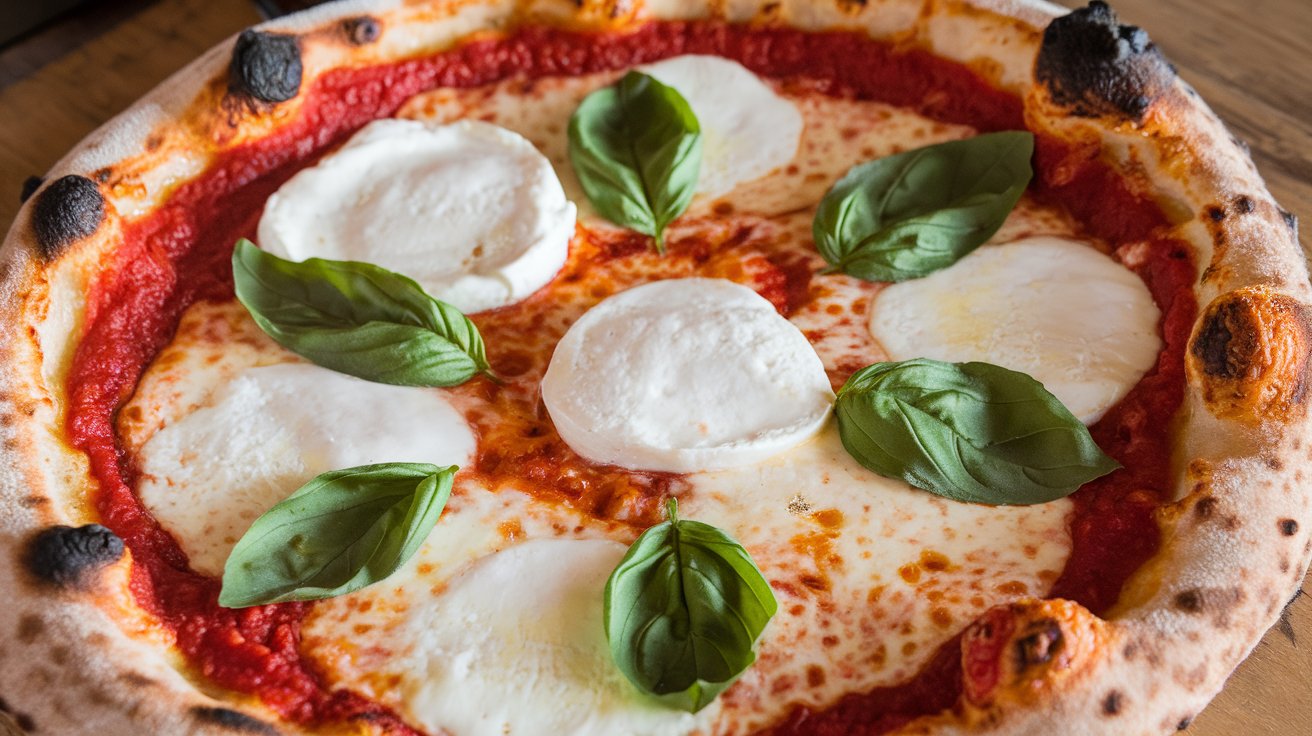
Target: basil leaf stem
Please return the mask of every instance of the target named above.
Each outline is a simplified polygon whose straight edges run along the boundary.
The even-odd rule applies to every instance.
[[[926,359],[872,364],[854,374],[838,392],[835,407],[841,441],[851,456],[865,467],[881,475],[903,479],[911,485],[956,500],[994,505],[1043,503],[1069,495],[1085,483],[1121,467],[1098,447],[1084,425],[1036,380],[1023,373],[981,362],[955,364]]]
[[[1006,131],[928,146],[857,165],[833,186],[819,204],[813,223],[813,237],[818,250],[830,265],[823,273],[839,271],[869,281],[895,282],[920,277],[949,266],[988,240],[1001,226],[1032,179],[1033,134],[1022,131]]]
[[[653,237],[658,252],[664,254],[664,229],[688,207],[694,194],[701,166],[702,144],[700,125],[687,102],[676,90],[641,72],[630,71],[619,83],[588,95],[573,115],[569,125],[569,153],[572,165],[592,206],[607,220]]]
[[[770,586],[743,547],[718,528],[699,522],[678,519],[676,500],[670,499],[668,506],[669,520],[646,530],[630,548],[608,580],[605,590],[605,627],[613,659],[627,678],[644,693],[657,696],[672,706],[695,713],[705,707],[755,661],[754,645],[778,607]]]
[[[449,497],[456,468],[414,463],[384,463],[322,473],[257,519],[236,545],[226,563],[218,602],[222,607],[237,608],[279,602],[317,600],[349,593],[387,578],[416,553],[434,527]]]
[[[489,372],[483,341],[475,325],[457,309],[428,295],[411,279],[369,263],[312,258],[302,262],[288,261],[261,250],[244,238],[235,245],[232,262],[235,293],[263,331],[281,345],[323,367],[379,383],[415,386],[451,386],[461,384],[480,372]]]

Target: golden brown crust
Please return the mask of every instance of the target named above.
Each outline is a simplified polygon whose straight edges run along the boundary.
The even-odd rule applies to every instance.
[[[1000,635],[997,683],[973,690],[963,710],[910,724],[907,733],[1022,733],[1121,734],[1168,732],[1196,715],[1276,616],[1306,569],[1312,549],[1312,489],[1299,480],[1312,472],[1312,446],[1303,396],[1310,341],[1307,312],[1312,293],[1290,218],[1273,201],[1243,151],[1192,90],[1174,76],[1148,41],[1098,7],[1045,34],[1060,9],[1032,0],[647,0],[431,0],[349,0],[266,25],[234,61],[235,38],[210,52],[89,138],[50,172],[47,184],[23,208],[4,244],[0,390],[0,510],[0,594],[14,603],[0,608],[0,693],[7,708],[48,733],[271,733],[270,715],[258,704],[212,697],[181,674],[149,617],[131,605],[127,584],[130,554],[95,569],[72,587],[39,584],[21,564],[35,534],[57,523],[77,527],[96,521],[87,504],[87,461],[62,440],[65,377],[89,282],[113,251],[122,220],[156,206],[175,182],[199,174],[218,151],[266,135],[297,113],[301,90],[331,67],[372,63],[436,51],[478,31],[528,21],[580,28],[624,28],[651,18],[717,17],[814,29],[854,29],[966,63],[999,87],[1022,96],[1028,126],[1083,147],[1153,195],[1173,220],[1167,236],[1191,243],[1200,269],[1194,295],[1204,308],[1189,345],[1187,395],[1177,431],[1178,503],[1161,511],[1164,548],[1129,584],[1118,608],[1103,622],[1069,601],[1025,601],[998,615],[1013,627],[1004,636],[972,626],[967,651]],[[1104,53],[1091,59],[1077,53],[1091,44]]]

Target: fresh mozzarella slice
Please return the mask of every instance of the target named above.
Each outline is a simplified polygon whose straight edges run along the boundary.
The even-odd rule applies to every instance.
[[[416,602],[421,608],[406,617],[406,626],[395,636],[417,643],[413,665],[427,675],[411,685],[407,707],[426,730],[470,736],[585,734],[631,734],[635,736],[687,733],[695,717],[644,696],[624,678],[612,661],[603,625],[603,591],[608,577],[625,552],[624,545],[603,539],[543,539],[528,541],[483,558],[451,581],[442,593]]]
[[[474,451],[474,437],[463,418],[436,391],[371,383],[308,364],[294,363],[250,368],[216,389],[204,406],[156,432],[140,450],[139,496],[151,513],[178,540],[196,571],[219,576],[234,544],[256,518],[318,474],[335,469],[384,462],[426,462],[441,466],[465,464]]]
[[[891,285],[878,294],[870,320],[870,331],[894,360],[924,357],[951,362],[984,361],[1026,373],[1037,379],[1087,425],[1096,421],[1137,383],[1141,376],[1154,365],[1162,346],[1157,330],[1160,315],[1144,282],[1131,271],[1084,243],[1055,237],[1035,237],[1007,244],[980,248],[950,267],[923,278]]]
[[[583,315],[558,343],[542,383],[542,398],[563,440],[587,459],[634,469],[677,472],[717,469],[753,463],[799,444],[817,432],[828,416],[833,396],[823,365],[802,333],[753,290],[726,280],[693,278],[649,283],[608,298]]]
[[[549,161],[522,136],[486,123],[467,121],[441,126],[411,120],[387,119],[368,124],[335,153],[293,177],[269,198],[259,225],[260,246],[275,254],[298,261],[313,257],[371,262],[410,276],[433,295],[468,313],[519,301],[548,283],[563,265],[574,229],[576,209],[567,199]]]
[[[666,85],[673,87],[685,98],[702,127],[703,159],[697,188],[699,193],[714,197],[728,193],[739,183],[755,180],[792,161],[797,151],[803,126],[801,113],[792,102],[781,97],[741,64],[718,56],[684,55],[638,68]]]

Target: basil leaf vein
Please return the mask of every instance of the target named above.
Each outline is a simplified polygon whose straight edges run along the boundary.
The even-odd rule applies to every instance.
[[[434,527],[449,497],[456,468],[416,463],[385,463],[331,471],[318,476],[258,518],[238,542],[225,564],[219,604],[232,609],[278,602],[315,600],[346,594],[387,578],[416,553]]]
[[[658,252],[664,254],[664,229],[687,209],[693,197],[701,167],[702,145],[700,125],[687,102],[676,90],[641,72],[631,71],[616,84],[588,95],[572,116],[568,130],[570,160],[592,206],[606,219],[654,238]]]
[[[678,519],[676,500],[669,500],[669,520],[648,529],[634,543],[609,578],[605,590],[605,626],[612,657],[623,674],[643,692],[658,697],[672,706],[695,713],[705,707],[755,661],[754,645],[778,607],[769,585],[744,548],[722,531],[704,523]]]
[[[995,505],[1044,503],[1070,494],[1083,484],[1121,467],[1098,447],[1083,424],[1033,377],[991,364],[975,362],[955,364],[925,359],[873,364],[854,374],[838,392],[835,407],[841,441],[853,458],[872,471],[955,500]]]
[[[1006,131],[932,145],[854,166],[822,199],[813,222],[813,237],[818,250],[830,265],[826,272],[840,271],[869,281],[900,281],[920,277],[949,266],[988,240],[1001,226],[1032,179],[1033,134],[1022,131]]]
[[[379,383],[418,386],[453,386],[489,369],[483,341],[475,325],[457,309],[430,296],[412,279],[372,264],[312,258],[302,262],[288,261],[261,250],[244,238],[235,245],[232,261],[235,293],[263,331],[281,345],[323,367]]]

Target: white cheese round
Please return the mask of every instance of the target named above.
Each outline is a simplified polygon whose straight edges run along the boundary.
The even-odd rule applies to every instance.
[[[1160,314],[1144,282],[1131,271],[1084,243],[1046,235],[979,249],[947,268],[923,278],[890,285],[877,296],[868,327],[894,361],[922,357],[951,362],[983,361],[1025,373],[1037,379],[1083,422],[1091,425],[1126,394],[1155,363],[1162,346],[1157,330]]]
[[[410,665],[426,676],[408,683],[407,706],[418,722],[429,731],[475,736],[583,734],[649,736],[683,734],[692,730],[693,716],[645,696],[626,680],[612,661],[603,625],[603,590],[610,574],[625,552],[623,544],[601,539],[544,539],[524,542],[481,559],[450,582],[440,594],[420,599],[419,609],[406,617],[405,629],[394,633],[395,640],[416,642]]]
[[[792,102],[779,96],[757,76],[737,62],[716,56],[704,55],[686,55],[639,67],[640,71],[677,90],[689,104],[701,127],[704,157],[696,191],[714,197],[727,194],[739,183],[755,180],[791,162],[796,155],[803,127],[802,114]]]
[[[770,303],[750,289],[726,280],[691,278],[649,283],[610,297],[583,315],[558,343],[542,383],[542,398],[561,437],[579,454],[594,461],[634,469],[677,472],[720,469],[757,462],[792,447],[816,434],[827,418],[834,397],[820,358],[799,330],[776,312]]]
[[[298,262],[312,257],[370,262],[410,276],[434,296],[470,313],[522,300],[549,282],[565,263],[577,211],[567,199],[549,161],[522,136],[486,123],[467,120],[445,126],[410,120],[386,119],[368,124],[336,152],[294,176],[269,198],[257,230],[261,248]]]
[[[155,433],[138,452],[141,474],[137,493],[150,512],[178,541],[195,571],[220,576],[231,549],[256,518],[321,472],[381,462],[424,462],[442,466],[467,464],[476,442],[463,417],[434,390],[371,383],[302,362],[250,368],[216,389],[202,407]]]

